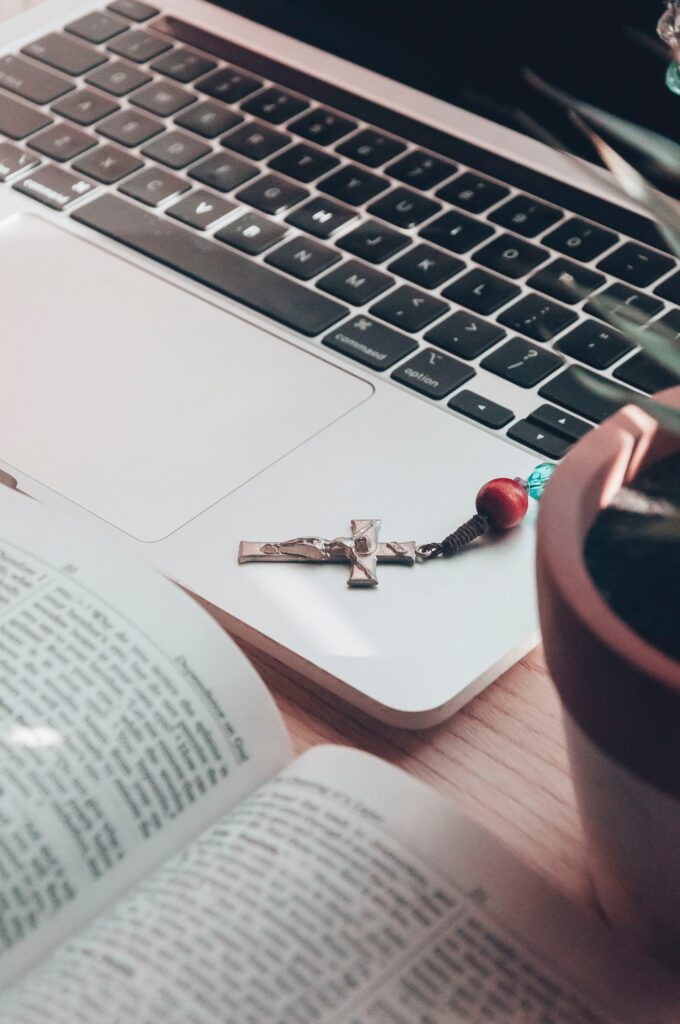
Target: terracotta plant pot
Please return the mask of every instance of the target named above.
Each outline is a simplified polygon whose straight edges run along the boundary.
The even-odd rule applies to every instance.
[[[680,663],[642,639],[607,604],[590,577],[583,555],[585,538],[600,509],[644,467],[680,449],[680,440],[661,430],[652,418],[629,405],[583,438],[556,469],[541,500],[538,524],[537,575],[540,617],[547,662],[562,702],[573,777],[589,848],[589,865],[599,901],[609,921],[626,929],[655,952],[680,967]],[[666,403],[680,408],[680,386],[658,396]]]

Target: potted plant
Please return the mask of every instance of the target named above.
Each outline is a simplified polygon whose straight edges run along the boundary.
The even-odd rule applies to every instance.
[[[573,778],[588,845],[589,865],[599,903],[610,922],[625,928],[680,969],[680,389],[677,385],[652,398],[641,394],[578,442],[552,476],[541,501],[538,524],[537,577],[540,616],[547,663],[562,702]],[[643,152],[667,175],[680,179],[680,150],[678,146],[538,83],[550,95],[569,107],[624,190],[654,216],[672,251],[680,257],[680,215],[676,203],[654,188],[593,128]],[[668,336],[617,317],[606,317],[680,381],[680,344]],[[616,386],[607,382],[594,385],[604,396],[617,401]]]

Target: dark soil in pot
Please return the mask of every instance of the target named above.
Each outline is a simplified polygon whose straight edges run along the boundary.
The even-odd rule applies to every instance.
[[[621,491],[612,504],[600,512],[586,538],[584,556],[592,579],[612,609],[637,633],[660,650],[680,661],[680,454],[676,453],[645,469],[631,486]]]

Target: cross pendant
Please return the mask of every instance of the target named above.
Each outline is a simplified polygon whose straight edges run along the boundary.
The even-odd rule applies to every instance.
[[[351,521],[352,536],[326,540],[314,537],[301,537],[278,543],[241,541],[239,549],[238,563],[255,562],[296,562],[325,563],[350,562],[349,587],[369,587],[378,585],[377,563],[388,562],[412,566],[416,563],[415,542],[398,542],[378,543],[378,536],[381,520],[362,519]]]

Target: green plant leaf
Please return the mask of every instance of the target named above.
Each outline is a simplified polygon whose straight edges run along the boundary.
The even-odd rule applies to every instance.
[[[606,400],[618,402],[622,405],[633,404],[640,408],[654,418],[663,429],[680,437],[680,409],[666,405],[649,396],[638,393],[630,392],[626,389],[605,378],[598,378],[587,373],[579,367],[574,367],[575,372],[581,383],[593,393]]]
[[[680,145],[665,137],[648,129],[643,128],[582,101],[545,81],[529,69],[524,69],[524,75],[529,84],[557,103],[568,109],[576,111],[582,117],[627,145],[637,150],[653,162],[674,180],[680,178]]]
[[[634,344],[638,346],[650,356],[653,360],[680,380],[680,345],[669,338],[660,325],[653,323],[647,327],[645,321],[635,320],[632,316],[620,316],[612,310],[612,304],[603,293],[591,296],[588,303],[607,322]]]
[[[570,118],[589,139],[603,162],[615,177],[623,192],[642,206],[646,208],[667,240],[672,251],[676,256],[680,257],[680,208],[661,192],[655,188],[629,163],[591,128],[586,124],[579,115],[571,111]]]

